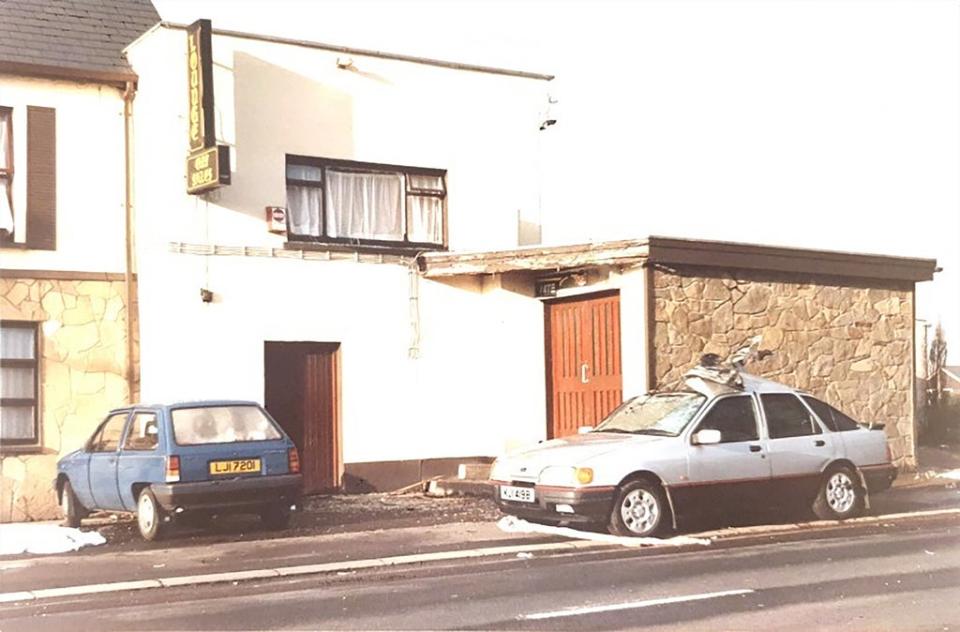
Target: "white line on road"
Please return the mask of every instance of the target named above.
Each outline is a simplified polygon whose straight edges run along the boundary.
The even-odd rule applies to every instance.
[[[756,591],[750,589],[739,589],[735,590],[654,599],[617,604],[571,608],[562,610],[525,615],[521,615],[517,618],[523,620],[538,620],[600,613],[623,610],[644,608],[663,605],[693,601],[712,599],[723,597],[749,594]]]

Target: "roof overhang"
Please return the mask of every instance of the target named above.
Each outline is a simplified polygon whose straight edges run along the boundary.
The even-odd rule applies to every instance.
[[[100,83],[123,88],[127,82],[137,82],[138,76],[132,71],[108,71],[27,63],[6,61],[0,60],[0,74],[6,74],[26,77],[79,82]]]
[[[652,236],[645,240],[631,240],[548,247],[529,247],[510,250],[464,253],[425,253],[418,258],[421,271],[428,278],[501,273],[522,271],[543,272],[602,266],[628,266],[646,263],[670,266],[700,266],[725,269],[741,269],[796,273],[810,275],[914,282],[931,280],[938,269],[935,259],[928,259],[768,246],[728,242],[694,240]]]
[[[648,251],[647,242],[631,240],[548,247],[530,247],[512,250],[469,253],[425,253],[418,258],[421,271],[429,278],[465,275],[494,274],[519,271],[538,272],[555,271],[609,265],[634,265],[647,260]]]

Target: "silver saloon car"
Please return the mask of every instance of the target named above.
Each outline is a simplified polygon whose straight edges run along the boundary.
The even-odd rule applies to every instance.
[[[735,389],[701,380],[687,380],[688,390],[647,394],[627,400],[597,426],[582,434],[549,441],[496,460],[491,471],[497,502],[503,512],[542,523],[605,523],[614,534],[651,537],[677,525],[677,516],[701,507],[767,507],[804,502],[822,519],[847,519],[863,511],[869,493],[887,490],[896,476],[882,424],[863,426],[827,403],[778,383],[742,373]]]

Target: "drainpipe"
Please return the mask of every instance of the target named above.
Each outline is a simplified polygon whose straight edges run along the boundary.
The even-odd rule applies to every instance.
[[[138,310],[133,306],[134,284],[133,197],[132,133],[133,117],[133,103],[136,93],[134,81],[127,81],[123,92],[124,110],[124,147],[125,189],[124,212],[125,238],[125,262],[124,277],[127,312],[126,325],[127,353],[126,379],[128,387],[128,401],[133,404],[135,400],[134,341],[134,334],[137,328]]]

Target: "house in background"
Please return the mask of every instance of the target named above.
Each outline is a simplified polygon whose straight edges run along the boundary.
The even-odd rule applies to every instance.
[[[126,255],[127,190],[125,105],[132,101],[137,77],[122,56],[122,48],[160,19],[147,0],[107,0],[88,2],[6,0],[0,3],[0,282],[2,394],[0,413],[0,521],[46,518],[56,515],[56,500],[51,487],[57,458],[81,446],[107,411],[136,397],[135,328],[129,307],[135,296],[135,280]]]

